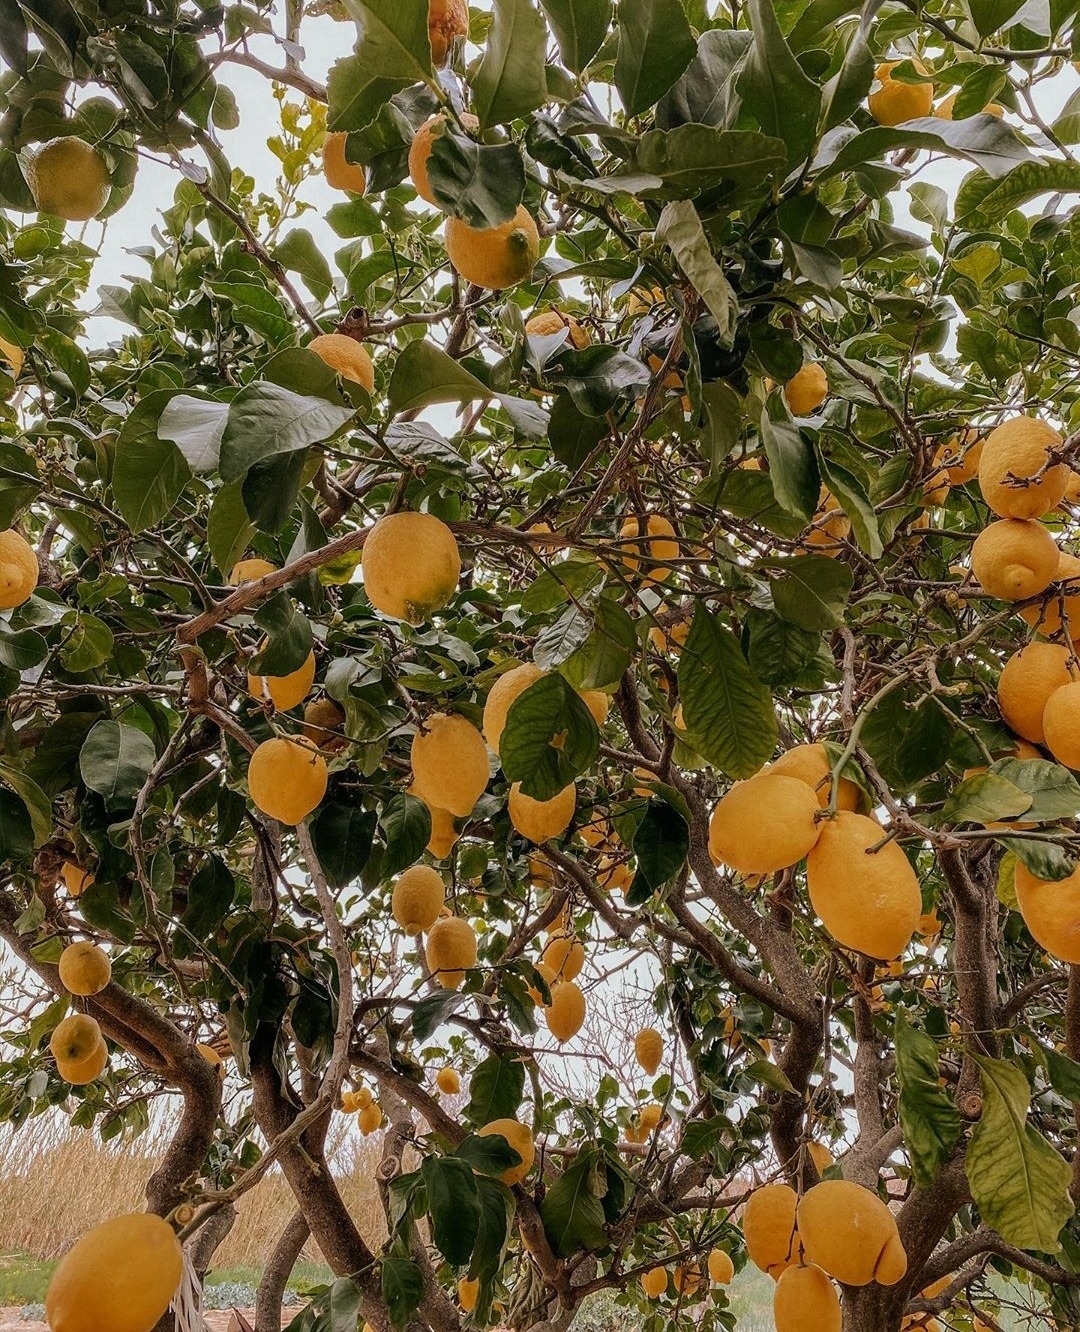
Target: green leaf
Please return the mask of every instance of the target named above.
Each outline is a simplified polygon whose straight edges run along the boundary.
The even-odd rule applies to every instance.
[[[905,1143],[916,1182],[924,1188],[931,1187],[941,1168],[951,1156],[960,1135],[962,1126],[959,1111],[939,1081],[940,1072],[938,1050],[933,1038],[924,1031],[914,1028],[904,1010],[898,1010],[894,1030],[897,1071],[900,1083],[899,1114]]]
[[[843,612],[853,584],[852,570],[843,562],[825,556],[809,555],[776,562],[772,567],[780,569],[780,575],[771,582],[772,599],[778,613],[785,619],[806,630],[822,631],[838,627],[843,621]]]
[[[398,355],[388,389],[389,409],[393,415],[440,403],[481,400],[493,396],[491,390],[455,360],[434,344],[423,338],[412,342]]]
[[[42,662],[48,654],[48,645],[44,637],[32,629],[12,630],[6,622],[0,620],[0,664],[10,670],[21,672],[28,670]]]
[[[79,750],[79,767],[81,778],[86,787],[102,795],[108,804],[128,803],[138,794],[155,763],[156,755],[153,741],[140,729],[111,720],[101,720],[93,726]]]
[[[895,690],[879,701],[864,721],[861,739],[886,781],[897,790],[909,790],[945,765],[948,759],[954,731],[947,713],[933,700],[912,689]]]
[[[253,617],[253,622],[267,634],[266,646],[246,663],[251,674],[280,677],[296,671],[304,664],[312,650],[313,634],[310,623],[297,607],[286,591],[280,590],[267,599]]]
[[[846,139],[831,159],[825,154],[819,179],[845,174],[866,163],[880,160],[890,151],[902,149],[930,149],[968,158],[993,179],[1007,178],[1018,168],[1042,165],[1033,161],[1030,151],[1013,130],[997,116],[979,115],[963,120],[946,120],[930,116],[914,119],[894,128],[876,126]]]
[[[544,104],[547,99],[546,66],[546,27],[543,17],[529,0],[494,0],[494,16],[485,52],[478,69],[471,79],[474,110],[483,128],[506,123],[522,117]]]
[[[28,809],[20,797],[7,789],[0,787],[0,862],[17,863],[28,861],[33,856],[34,846],[33,827]]]
[[[1045,1064],[1048,1078],[1054,1090],[1075,1104],[1080,1104],[1080,1064],[1051,1047],[1039,1046],[1039,1053]]]
[[[334,1280],[329,1292],[326,1311],[328,1325],[325,1332],[354,1332],[361,1320],[359,1286],[350,1276]]]
[[[990,37],[1002,29],[1024,6],[1025,0],[968,0],[967,7],[973,22],[982,38]]]
[[[209,939],[228,913],[234,901],[236,888],[234,877],[222,860],[214,855],[208,855],[187,886],[187,903],[181,916],[181,923],[197,940],[204,941]]]
[[[83,612],[76,616],[74,624],[68,629],[60,650],[60,657],[66,669],[76,674],[85,672],[101,666],[111,659],[114,647],[114,634],[104,622],[91,614]]]
[[[160,416],[173,395],[173,390],[157,390],[142,398],[126,419],[117,437],[112,482],[114,498],[122,516],[133,532],[143,531],[160,521],[172,508],[191,476],[190,469],[176,445],[158,436],[157,427]]]
[[[748,10],[754,39],[736,86],[745,108],[753,115],[764,132],[782,140],[786,146],[788,163],[793,165],[804,160],[816,134],[821,105],[821,89],[805,72],[789,47],[780,28],[771,0],[748,0]]]
[[[752,673],[733,634],[712,614],[699,604],[679,662],[678,675],[679,688],[687,729],[692,733],[700,754],[733,778],[751,777],[773,754],[779,729],[770,692]]]
[[[393,1328],[403,1329],[418,1308],[423,1295],[424,1283],[421,1269],[410,1259],[397,1256],[386,1256],[381,1261],[381,1290]],[[351,1327],[356,1326],[355,1319]]]
[[[523,1097],[525,1082],[525,1069],[520,1059],[491,1055],[482,1061],[473,1072],[470,1079],[470,1099],[463,1112],[464,1118],[471,1124],[481,1127],[497,1119],[515,1117]]]
[[[427,10],[423,5],[401,4],[399,0],[346,0],[347,6],[357,22],[359,33],[354,55],[339,61],[331,68],[328,83],[328,128],[332,131],[360,130],[371,122],[395,93],[409,84],[432,81],[431,53],[427,27]]]
[[[991,774],[1008,782],[1030,796],[1030,803],[1018,813],[1025,813],[1025,822],[1043,823],[1080,817],[1080,784],[1072,773],[1061,765],[1040,759],[1022,760],[1004,757],[992,764],[989,770]]]
[[[511,1167],[521,1164],[522,1159],[519,1153],[500,1135],[487,1135],[469,1134],[458,1146],[456,1154],[469,1164],[475,1171],[485,1175],[497,1177]]]
[[[333,280],[330,267],[312,233],[306,229],[297,227],[291,230],[274,249],[273,258],[287,270],[299,274],[312,292],[320,301],[325,301],[333,288]]]
[[[576,74],[581,74],[600,47],[609,28],[613,9],[612,0],[539,0],[558,42],[563,63]]]
[[[950,794],[941,812],[943,822],[955,824],[967,822],[986,824],[1016,817],[1023,814],[1031,807],[1032,795],[1019,789],[1014,783],[992,773],[988,772],[976,775],[961,782]]]
[[[454,991],[437,990],[418,1001],[411,1014],[412,1030],[416,1041],[422,1043],[428,1040],[449,1015],[468,1002],[468,996]]]
[[[884,550],[876,514],[864,487],[854,474],[819,451],[818,464],[822,479],[851,522],[853,532],[860,547],[873,559],[880,558]]]
[[[558,666],[560,672],[577,690],[608,689],[616,685],[630,665],[637,650],[637,637],[634,623],[622,606],[609,597],[599,597],[590,613],[582,617],[587,629],[585,639],[562,659]],[[541,665],[538,641],[535,659]],[[581,614],[573,607],[572,614]]]
[[[682,869],[689,851],[690,834],[686,817],[665,801],[653,798],[649,800],[646,810],[634,834],[633,851],[637,864],[636,874],[626,894],[626,902],[629,907],[639,906]]]
[[[206,397],[198,397],[187,394],[177,394],[167,402],[159,417],[157,431],[159,438],[175,444],[194,473],[214,471],[218,465],[221,439],[228,416],[228,404]]]
[[[1015,209],[1044,193],[1080,194],[1080,163],[1057,160],[1050,162],[1025,162],[997,180],[983,172],[971,173],[962,184],[957,194],[955,205],[955,219],[967,229],[992,225],[999,222]]]
[[[751,669],[766,684],[771,686],[792,684],[799,678],[803,671],[815,658],[821,645],[821,634],[807,631],[772,613],[752,608],[747,615],[745,623],[749,638],[747,656]]]
[[[1071,875],[1077,867],[1077,859],[1057,843],[1012,836],[997,839],[1002,846],[1013,853],[1034,876],[1046,882],[1059,882]]]
[[[713,255],[696,209],[692,202],[684,200],[666,204],[656,229],[657,239],[667,245],[681,268],[718,324],[718,337],[722,345],[730,346],[738,314],[738,303],[734,292]]]
[[[594,719],[574,689],[558,673],[549,673],[538,680],[515,699],[508,712],[500,746],[500,757],[507,780],[519,783],[523,794],[538,800],[550,800],[595,762],[599,747],[599,733]]]
[[[18,795],[29,812],[34,834],[34,844],[38,845],[47,840],[52,831],[52,804],[50,798],[30,776],[6,762],[0,761],[0,780],[8,785]]]
[[[608,1242],[604,1227],[605,1218],[602,1203],[593,1190],[596,1160],[592,1152],[585,1151],[549,1189],[541,1205],[540,1213],[549,1242],[555,1254],[560,1257],[568,1257],[577,1253],[599,1249]]]
[[[983,1102],[982,1113],[971,1134],[964,1167],[973,1197],[984,1223],[1016,1247],[1047,1253],[1059,1252],[1059,1232],[1075,1212],[1069,1189],[1072,1170],[1060,1155],[1027,1121],[1031,1091],[1023,1071],[1008,1062],[972,1055],[980,1070]]]
[[[427,1156],[421,1166],[421,1175],[427,1192],[428,1210],[434,1242],[448,1263],[454,1266],[462,1266],[468,1263],[472,1255],[480,1226],[481,1206],[472,1167],[466,1161],[455,1157]]]
[[[614,70],[614,79],[627,116],[636,116],[652,107],[662,95],[668,91],[694,58],[697,47],[683,7],[678,0],[618,0],[618,49]]]
[[[513,217],[521,201],[525,186],[525,173],[520,151],[514,143],[487,146],[463,135],[445,129],[435,140],[427,165],[428,180],[436,202],[442,210],[476,228],[494,228]]]
[[[509,1189],[499,1181],[481,1174],[476,1179],[476,1185],[481,1204],[481,1217],[469,1275],[486,1286],[502,1268],[515,1211],[515,1201]],[[490,1137],[484,1141],[492,1142]]]
[[[218,488],[211,505],[207,527],[207,536],[211,554],[219,570],[227,577],[235,564],[241,557],[256,529],[249,519],[244,503],[241,485],[237,483],[231,483]]]
[[[343,888],[358,878],[369,858],[378,819],[375,811],[363,809],[354,804],[332,801],[323,803],[312,820],[311,829],[313,844],[328,882],[332,887]]]
[[[405,793],[398,793],[384,807],[380,823],[385,843],[385,851],[381,867],[382,877],[388,878],[417,861],[431,837],[431,819],[429,810],[424,802]]]
[[[761,183],[784,168],[786,155],[782,140],[749,130],[728,131],[712,125],[686,124],[667,131],[653,129],[642,136],[635,160],[636,171],[658,177],[669,194],[673,191],[688,197],[706,190],[714,190],[722,180],[729,180],[744,186]]]
[[[565,388],[578,411],[588,417],[602,418],[623,399],[644,391],[651,381],[652,373],[646,365],[617,347],[600,344],[577,351],[564,347],[558,353],[560,373],[549,373],[550,382]]]
[[[564,392],[556,395],[549,419],[549,440],[556,460],[570,471],[576,471],[584,462],[608,432],[608,423],[604,417],[581,412],[570,395]]]
[[[813,450],[774,396],[775,406],[764,405],[760,419],[761,436],[769,462],[769,475],[777,503],[787,512],[808,524],[815,514],[820,490],[820,478]],[[775,420],[771,414],[774,410],[779,413]]]
[[[222,480],[228,482],[242,478],[253,465],[307,448],[330,438],[350,420],[354,413],[351,407],[335,405],[320,397],[301,395],[268,381],[253,381],[241,389],[229,406],[228,418],[221,440],[220,469]]]

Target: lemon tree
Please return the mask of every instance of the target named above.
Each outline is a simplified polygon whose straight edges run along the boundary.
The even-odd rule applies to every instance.
[[[291,1324],[295,1332],[486,1327],[568,1332],[599,1296],[628,1329],[735,1328],[746,1269],[772,1277],[777,1332],[1077,1326],[1080,1315],[1080,740],[1080,405],[1078,5],[1061,0],[344,0],[313,4],[19,0],[0,12],[0,931],[12,967],[0,1070],[0,1117],[15,1127],[49,1113],[102,1137],[147,1134],[159,1157],[142,1217],[103,1215],[63,1260],[46,1307],[54,1332],[190,1326],[199,1283],[242,1198],[273,1168],[294,1193],[298,1218],[269,1242],[255,1332],[279,1332],[280,1291],[309,1233],[335,1277]],[[364,1234],[344,1205],[327,1136],[336,1113],[377,1144],[384,1228]],[[122,247],[150,161],[171,178],[114,285],[94,270]],[[278,179],[250,175],[251,144],[266,140]],[[331,43],[328,78],[306,53]]]

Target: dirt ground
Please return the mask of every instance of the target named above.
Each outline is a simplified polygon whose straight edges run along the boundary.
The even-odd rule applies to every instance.
[[[46,1324],[34,1321],[24,1321],[19,1318],[20,1310],[16,1308],[0,1308],[0,1332],[48,1332]],[[230,1316],[230,1311],[207,1311],[204,1316],[208,1327],[212,1332],[227,1332]],[[296,1307],[283,1311],[283,1326],[287,1324],[299,1311]],[[254,1311],[250,1309],[240,1311],[250,1324],[254,1323]]]

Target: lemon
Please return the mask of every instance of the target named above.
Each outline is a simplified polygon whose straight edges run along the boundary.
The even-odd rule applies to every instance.
[[[807,363],[785,384],[783,394],[788,407],[794,417],[802,417],[809,416],[823,404],[829,393],[828,377],[824,367],[817,363]]]
[[[551,309],[532,315],[525,325],[525,333],[530,336],[553,336],[565,330],[568,334],[567,343],[577,349],[583,349],[591,344],[592,340],[588,331],[579,321],[557,309]]]
[[[642,1288],[648,1297],[653,1299],[658,1298],[666,1292],[668,1284],[668,1273],[666,1268],[659,1266],[653,1268],[642,1274],[641,1279]]]
[[[538,844],[563,835],[572,821],[576,806],[577,793],[575,784],[571,783],[549,800],[536,800],[523,794],[520,789],[520,783],[515,782],[511,787],[508,802],[508,810],[511,822],[516,831],[528,840]]]
[[[796,1217],[798,1198],[793,1189],[784,1184],[773,1184],[757,1189],[750,1197],[744,1209],[742,1225],[745,1244],[750,1260],[764,1272],[776,1279],[793,1263],[799,1260],[800,1248]]]
[[[362,166],[348,161],[346,157],[347,134],[343,132],[331,132],[326,135],[322,150],[322,163],[324,177],[329,187],[357,195],[364,195],[366,188],[366,176]]]
[[[73,1014],[61,1020],[53,1030],[49,1041],[50,1050],[55,1059],[75,1063],[84,1060],[96,1050],[103,1039],[99,1025],[94,1019],[84,1014]]]
[[[450,123],[447,113],[440,112],[432,116],[420,126],[415,135],[408,156],[408,165],[410,177],[417,194],[427,202],[438,207],[428,175],[428,162],[435,143]],[[462,128],[474,134],[479,128],[479,122],[476,117],[464,111],[459,117]]]
[[[483,712],[482,727],[485,740],[493,751],[498,755],[502,735],[510,707],[519,696],[546,674],[544,670],[529,661],[506,671],[497,678],[488,693]]]
[[[656,1073],[662,1060],[664,1048],[663,1039],[659,1031],[653,1028],[644,1028],[636,1034],[634,1044],[636,1060],[645,1073],[650,1076]]]
[[[467,971],[477,964],[477,942],[475,933],[469,922],[457,916],[445,916],[436,920],[428,932],[425,943],[425,957],[428,969],[439,985],[446,989],[458,989],[464,980]]]
[[[428,15],[428,32],[433,64],[437,67],[444,65],[448,57],[450,47],[456,38],[468,36],[469,14],[467,0],[429,0]]]
[[[822,825],[816,821],[820,806],[814,790],[805,782],[795,777],[768,772],[736,784],[720,801],[712,815],[709,828],[709,847],[714,859],[745,875],[769,874],[793,865],[803,858],[818,841]]]
[[[249,695],[261,701],[270,701],[278,711],[288,711],[297,706],[307,697],[313,686],[316,669],[315,657],[311,651],[298,669],[283,676],[266,676],[247,673],[247,684]]]
[[[39,566],[34,550],[21,534],[11,529],[0,531],[0,610],[14,609],[29,599],[37,585],[39,574]]]
[[[491,228],[473,228],[457,217],[448,217],[444,235],[445,248],[453,267],[469,282],[488,289],[499,290],[514,286],[527,279],[539,258],[539,234],[535,221],[524,207],[519,205],[513,217],[501,225]]]
[[[450,1067],[444,1067],[436,1074],[436,1084],[440,1091],[448,1095],[454,1095],[459,1093],[461,1089],[461,1079],[456,1070]]]
[[[306,739],[273,738],[261,743],[250,757],[247,776],[249,792],[253,802],[261,812],[285,824],[293,826],[298,824],[317,808],[326,793],[328,774],[326,761]]]
[[[429,929],[437,920],[445,902],[445,887],[441,876],[432,868],[422,865],[416,865],[402,873],[395,884],[392,895],[392,915],[408,936],[414,936]]]
[[[1000,425],[985,438],[979,465],[979,484],[984,499],[991,509],[1001,517],[1035,519],[1058,507],[1067,490],[1069,469],[1061,463],[1051,463],[1049,456],[1064,443],[1059,433],[1040,419],[1020,415]]]
[[[1064,628],[1070,639],[1080,638],[1080,558],[1070,552],[1062,550],[1059,554],[1057,565],[1052,577],[1052,583],[1041,605],[1022,606],[1017,608],[1019,615],[1031,626],[1045,636],[1058,635]]]
[[[781,1275],[775,1288],[773,1311],[775,1332],[842,1332],[842,1313],[839,1297],[834,1285],[820,1268],[812,1264],[804,1266],[790,1266]]]
[[[868,109],[871,115],[879,124],[892,127],[913,119],[930,115],[933,103],[933,85],[929,83],[913,84],[891,79],[891,70],[902,62],[895,61],[879,64],[874,72],[879,88],[868,96]],[[912,64],[918,73],[926,75],[927,71],[919,60],[912,60]]]
[[[825,745],[820,742],[794,746],[774,760],[765,770],[768,774],[793,777],[804,782],[814,790],[820,807],[824,808],[828,805],[831,793],[832,763]],[[841,777],[838,790],[837,807],[842,810],[857,810],[862,802],[862,794],[857,784],[845,777]]]
[[[714,1284],[723,1285],[729,1284],[734,1276],[734,1266],[731,1256],[726,1250],[717,1247],[712,1249],[708,1255],[707,1264],[710,1279]]]
[[[1072,680],[1070,651],[1065,646],[1033,641],[1010,657],[999,676],[997,690],[999,708],[1009,728],[1025,739],[1037,744],[1044,743],[1043,715],[1048,701],[1053,692]]]
[[[1039,522],[1029,519],[1001,519],[988,525],[975,540],[971,552],[971,569],[984,591],[1002,600],[1022,600],[1039,595],[1055,577],[1059,563],[1059,550],[1049,531]]]
[[[672,567],[663,561],[679,558],[680,547],[674,526],[668,518],[658,514],[627,517],[622,523],[619,534],[622,550],[621,561],[630,574],[636,574],[644,567],[643,586],[663,581],[671,575]]]
[[[381,517],[368,533],[363,550],[362,572],[365,590],[372,605],[384,614],[418,625],[447,604],[456,592],[461,566],[460,554],[455,537],[448,527],[433,515],[413,512],[399,512]]]
[[[570,1039],[580,1030],[586,1015],[586,1000],[579,986],[573,980],[557,980],[550,988],[551,1001],[545,1008],[545,1020],[549,1031],[561,1044]]]
[[[78,137],[68,136],[50,140],[28,154],[24,170],[26,180],[38,210],[71,221],[86,221],[95,217],[106,207],[111,191],[111,180],[105,160],[94,147]]]
[[[521,1182],[529,1172],[535,1157],[535,1147],[532,1134],[528,1127],[511,1118],[499,1118],[478,1129],[478,1136],[501,1136],[521,1158],[520,1163],[505,1170],[500,1177],[504,1184],[511,1186]]]
[[[457,817],[467,816],[486,787],[489,777],[488,753],[482,735],[467,719],[457,714],[436,713],[430,716],[413,737],[410,749],[415,793],[430,806],[445,810]]]
[[[895,1218],[885,1203],[871,1190],[846,1180],[826,1180],[812,1187],[800,1200],[797,1212],[798,1228],[807,1259],[845,1285],[862,1286],[874,1281],[884,1285],[895,1285],[907,1273],[907,1257],[898,1233]]]
[[[1037,878],[1018,859],[1015,869],[1015,887],[1020,913],[1030,934],[1046,951],[1059,960],[1073,964],[1080,964],[1080,868],[1060,882],[1045,882]]]
[[[109,984],[111,977],[111,965],[108,955],[99,947],[89,942],[79,942],[66,946],[58,962],[58,971],[61,982],[70,993],[81,996],[89,996],[100,992]]]
[[[355,339],[345,334],[331,333],[316,336],[307,345],[307,349],[315,354],[328,366],[343,378],[357,384],[369,394],[374,392],[374,368],[369,352]]]

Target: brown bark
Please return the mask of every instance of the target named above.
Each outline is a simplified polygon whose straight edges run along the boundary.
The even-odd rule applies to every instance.
[[[311,1233],[310,1227],[303,1212],[298,1210],[288,1222],[267,1261],[256,1294],[254,1332],[281,1332],[281,1305],[288,1279]]]

